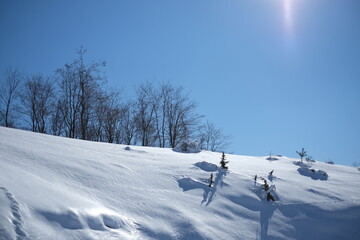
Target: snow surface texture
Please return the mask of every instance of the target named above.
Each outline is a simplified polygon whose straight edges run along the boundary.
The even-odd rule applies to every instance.
[[[277,161],[270,161],[263,157],[252,157],[227,155],[229,171],[218,168],[222,153],[203,152],[197,153],[181,153],[168,149],[150,148],[90,142],[51,136],[0,127],[0,239],[12,240],[45,239],[191,239],[326,239],[360,239],[360,199],[359,186],[360,172],[355,168],[315,162],[309,168],[305,165],[294,165],[298,160],[279,156]],[[266,193],[262,186],[266,179],[269,185],[277,187],[272,192],[276,200],[274,203],[266,201]],[[214,175],[212,188],[208,188],[210,173]],[[326,179],[319,176],[324,172],[328,175]],[[274,170],[273,174],[269,175],[270,170]],[[253,181],[257,174],[257,182]]]

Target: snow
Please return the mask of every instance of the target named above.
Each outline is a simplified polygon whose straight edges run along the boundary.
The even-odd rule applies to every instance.
[[[197,167],[205,171],[212,172],[217,171],[218,169],[218,165],[204,161],[200,162],[198,162],[194,164]]]
[[[269,161],[264,157],[239,156],[227,154],[229,171],[218,168],[222,154],[204,151],[197,153],[182,153],[167,149],[98,143],[45,135],[0,127],[0,239],[162,239],[351,239],[360,239],[360,200],[359,185],[360,173],[356,168],[315,162],[311,166],[298,164],[299,160],[277,155],[277,161]],[[277,201],[267,202],[262,191],[264,179],[276,188],[273,192]],[[214,173],[214,182],[211,188],[207,186],[210,173]],[[327,178],[319,177],[326,172]],[[274,170],[273,175],[269,175],[270,170]],[[254,182],[255,175],[259,176]]]

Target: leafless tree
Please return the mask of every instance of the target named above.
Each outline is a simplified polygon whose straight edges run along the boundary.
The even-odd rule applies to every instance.
[[[164,102],[166,131],[170,147],[174,148],[179,143],[184,140],[188,140],[194,131],[194,128],[198,125],[200,118],[202,117],[195,112],[196,108],[196,104],[192,101],[190,101],[188,95],[183,94],[183,87],[176,87],[168,86],[168,90],[167,98]]]
[[[97,99],[98,99],[94,107],[93,117],[91,123],[88,127],[87,132],[87,136],[88,140],[96,141],[100,141],[101,142],[105,141],[105,134],[106,114],[108,108],[109,108],[107,104],[108,102],[108,97],[105,92],[103,93],[98,93],[100,94]]]
[[[147,84],[142,84],[138,87],[137,92],[136,102],[137,112],[137,126],[139,138],[141,139],[141,146],[152,146],[156,139],[155,116],[156,110],[157,108],[156,95],[154,87],[151,83],[145,83]]]
[[[138,88],[138,98],[137,103],[139,111],[138,112],[138,120],[140,124],[140,136],[144,137],[145,131],[145,127],[148,127],[148,134],[150,134],[153,143],[160,147],[174,147],[182,141],[185,140],[189,140],[195,131],[195,128],[198,126],[199,120],[202,117],[195,112],[196,108],[196,104],[189,99],[189,95],[183,93],[183,88],[174,86],[168,83],[166,84],[160,84],[155,87],[152,83],[148,83]]]
[[[47,132],[47,126],[51,116],[53,109],[53,85],[49,79],[45,79],[41,74],[27,77],[22,94],[21,92],[22,111],[24,115],[28,117],[27,121],[30,123],[32,131],[36,132],[45,133]]]
[[[200,136],[202,144],[204,149],[215,152],[218,151],[223,151],[230,143],[231,136],[225,135],[221,129],[216,128],[216,126],[211,122],[207,121],[206,124],[203,125],[201,129]]]
[[[103,121],[102,123],[98,122],[97,125],[102,126],[103,124],[104,132],[104,140],[110,143],[117,142],[115,141],[120,142],[121,140],[121,134],[122,130],[120,129],[121,123],[122,107],[121,109],[119,97],[119,92],[112,92],[103,100],[101,105],[100,105],[102,109],[100,112],[99,118],[101,118],[102,116]]]
[[[199,129],[202,116],[196,112],[197,108],[195,102],[191,100],[182,87],[172,85],[168,83],[156,85],[152,83],[145,83],[137,86],[135,98],[122,102],[118,93],[114,93],[104,90],[105,80],[102,72],[105,62],[95,62],[87,63],[84,58],[86,50],[81,47],[75,60],[56,70],[55,75],[56,84],[52,85],[49,80],[41,75],[33,75],[27,78],[19,98],[22,76],[17,70],[8,70],[0,87],[0,124],[7,126],[14,126],[16,101],[20,98],[22,105],[22,111],[33,131],[45,133],[50,132],[55,135],[61,135],[72,138],[80,138],[85,140],[113,142],[128,144],[139,144],[143,146],[176,147],[180,142],[198,139],[196,133]],[[209,150],[214,151],[225,148],[229,138],[212,124],[208,122],[203,129],[202,136],[203,142]]]
[[[15,127],[15,123],[17,107],[16,102],[18,100],[21,86],[21,83],[23,79],[23,75],[16,69],[9,68],[5,70],[3,77],[4,76],[3,80],[0,86],[0,122],[6,127]]]
[[[156,138],[157,138],[158,146],[164,148],[166,145],[167,139],[167,135],[166,133],[167,129],[166,122],[167,108],[170,97],[172,91],[172,87],[168,84],[165,84],[160,86],[160,90],[157,97],[157,101],[158,103],[157,108],[155,112]]]
[[[71,65],[67,64],[62,68],[57,70],[59,89],[60,93],[59,94],[58,111],[60,118],[63,122],[64,126],[64,130],[66,137],[75,138],[76,136],[76,131],[79,125],[79,121],[80,103],[78,100],[78,95],[80,91],[79,86],[77,83],[77,78],[76,74],[73,70]]]
[[[58,81],[60,90],[60,112],[64,121],[66,129],[65,131],[67,136],[73,138],[78,137],[82,139],[89,139],[88,134],[90,128],[89,128],[93,115],[94,107],[101,96],[100,92],[102,84],[104,83],[104,79],[101,74],[101,67],[105,66],[105,62],[96,62],[86,65],[84,61],[84,55],[87,51],[82,48],[78,52],[78,58],[73,63],[64,65],[66,66],[57,70]]]
[[[92,106],[98,101],[100,96],[99,91],[101,83],[103,79],[100,75],[100,69],[98,68],[105,66],[105,62],[93,63],[87,66],[85,65],[83,57],[86,52],[87,51],[81,48],[78,53],[79,57],[73,64],[76,72],[78,76],[78,81],[80,89],[79,95],[80,111],[80,139],[87,139],[87,131],[91,118],[92,110]]]
[[[137,123],[139,122],[139,115],[136,108],[136,103],[132,101],[127,102],[122,108],[121,121],[120,121],[122,133],[122,142],[118,141],[118,143],[123,143],[128,145],[135,144],[136,142]]]
[[[56,104],[54,101],[54,107],[53,105],[54,110],[51,117],[51,134],[57,136],[59,136],[63,134],[64,132],[64,128],[65,122],[62,113],[62,102],[58,100]]]

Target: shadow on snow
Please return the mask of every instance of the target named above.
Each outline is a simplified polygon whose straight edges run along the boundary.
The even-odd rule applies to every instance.
[[[324,240],[336,240],[340,239],[345,240],[360,239],[360,225],[357,220],[360,219],[360,206],[351,207],[335,211],[333,210],[325,210],[319,207],[306,203],[286,204],[282,205],[277,203],[273,204],[264,200],[259,200],[255,198],[244,196],[240,197],[232,196],[229,200],[251,211],[258,212],[260,213],[260,218],[261,240],[282,239],[286,239],[291,238],[301,240],[311,239]],[[268,232],[271,220],[276,209],[284,217],[288,218],[288,222],[293,228],[293,230],[288,231],[286,235],[282,238],[269,235]]]
[[[224,185],[223,178],[227,175],[227,171],[220,169],[219,169],[217,173],[214,181],[212,187],[209,187],[208,183],[204,182],[207,180],[201,181],[199,181],[190,177],[183,178],[179,179],[177,179],[179,186],[179,187],[183,189],[183,191],[188,191],[194,189],[203,189],[204,191],[203,195],[203,199],[201,203],[202,204],[206,202],[206,205],[208,205],[212,202],[218,187],[218,186],[223,187]]]

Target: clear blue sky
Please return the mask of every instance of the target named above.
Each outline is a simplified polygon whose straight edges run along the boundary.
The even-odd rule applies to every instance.
[[[0,70],[9,67],[16,67],[26,73],[42,73],[50,75],[56,69],[73,60],[76,56],[75,51],[82,45],[88,50],[87,57],[90,61],[104,60],[108,63],[105,70],[109,85],[125,89],[130,95],[137,83],[154,80],[171,82],[185,87],[199,106],[198,111],[233,137],[233,144],[227,149],[235,154],[264,156],[270,152],[295,157],[295,152],[303,147],[316,159],[321,161],[332,160],[339,164],[351,165],[353,161],[360,161],[360,0],[216,0],[122,0],[102,1],[0,0]]]

